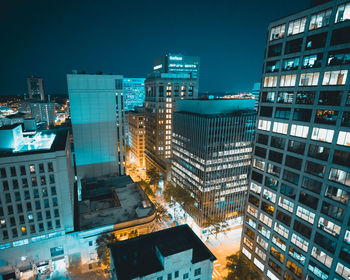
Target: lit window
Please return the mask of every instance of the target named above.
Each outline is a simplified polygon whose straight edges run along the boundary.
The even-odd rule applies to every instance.
[[[309,129],[309,127],[307,126],[298,125],[292,124],[291,131],[290,130],[290,135],[298,137],[307,138]]]
[[[328,71],[324,73],[324,77],[323,80],[322,85],[344,85],[346,82],[348,70],[339,70],[337,71]]]
[[[319,128],[315,127],[314,129],[313,127],[313,133],[312,131],[311,139],[314,140],[326,142],[331,143],[333,138],[334,132],[334,130]]]
[[[339,5],[337,11],[336,15],[336,19],[335,21],[336,23],[348,20],[350,20],[350,2],[347,3],[342,5]]]
[[[251,254],[248,250],[243,247],[242,249],[242,253],[248,257],[250,260],[251,258]]]
[[[319,72],[314,72],[316,73],[305,73],[301,74],[299,84],[299,86],[317,86],[319,77]]]
[[[280,87],[290,87],[295,86],[296,82],[296,74],[292,74],[294,75],[282,75],[280,81]]]
[[[264,83],[264,87],[276,87],[277,84],[277,80],[278,76],[267,76],[266,78],[265,76]]]
[[[275,40],[282,38],[283,38],[285,31],[285,24],[284,24],[271,28],[270,39],[270,41]]]
[[[263,120],[259,120],[258,125],[258,129],[269,131],[270,131],[271,125],[271,121]]]
[[[254,258],[254,264],[262,271],[264,271],[264,266],[258,259]]]
[[[290,22],[288,28],[288,36],[294,35],[297,34],[304,32],[305,28],[306,21],[306,17],[304,17]]]
[[[346,146],[350,146],[350,132],[340,131],[338,137],[337,144],[339,145]]]
[[[311,18],[310,23],[309,30],[311,30],[323,27],[328,25],[330,21],[330,18],[332,10],[331,9],[327,9],[329,10],[322,11],[318,13],[312,15]]]
[[[273,132],[284,134],[287,134],[288,128],[288,124],[284,123],[276,122],[274,122],[273,127]]]

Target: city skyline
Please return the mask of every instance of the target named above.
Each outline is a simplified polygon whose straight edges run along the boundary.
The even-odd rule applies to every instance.
[[[234,2],[225,0],[218,3],[192,1],[191,3],[180,2],[175,6],[170,2],[161,3],[155,2],[151,5],[140,2],[99,5],[77,1],[73,4],[63,1],[48,6],[45,2],[28,3],[24,2],[3,4],[0,22],[4,28],[3,38],[7,38],[0,47],[1,59],[0,73],[3,78],[0,90],[0,95],[15,94],[22,94],[26,92],[26,78],[33,75],[41,76],[45,82],[45,89],[48,94],[67,94],[65,75],[74,69],[83,70],[93,74],[99,71],[133,77],[143,77],[152,71],[153,62],[156,57],[170,53],[199,56],[202,63],[200,92],[214,92],[250,91],[254,83],[259,81],[263,62],[263,51],[268,23],[272,20],[307,8],[309,3],[298,0],[287,6],[276,0],[267,2],[253,1],[240,4],[239,9]],[[94,20],[89,16],[94,11]],[[235,69],[238,64],[241,69]]]

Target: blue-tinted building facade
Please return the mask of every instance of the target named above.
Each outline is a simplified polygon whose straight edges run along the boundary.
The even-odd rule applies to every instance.
[[[145,88],[144,81],[145,83],[145,78],[124,78],[123,81],[123,90],[124,110],[127,112],[135,109],[135,107],[142,106],[144,105],[145,99]]]

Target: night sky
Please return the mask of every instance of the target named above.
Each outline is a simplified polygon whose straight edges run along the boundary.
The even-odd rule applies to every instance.
[[[256,0],[245,1],[225,0],[208,1],[204,0],[148,0],[138,1],[126,0],[122,1],[36,0],[27,1],[9,0],[1,0],[0,8],[0,95],[26,93],[26,77],[33,75],[42,76],[46,94],[61,94],[67,92],[66,75],[73,69],[84,70],[95,73],[99,71],[106,73],[120,74],[126,77],[144,77],[152,71],[154,58],[168,52],[200,56],[201,61],[200,78],[200,91],[218,92],[235,91],[250,91],[254,83],[260,80],[268,23],[273,20],[307,8],[309,4],[309,0],[272,0],[268,1]]]

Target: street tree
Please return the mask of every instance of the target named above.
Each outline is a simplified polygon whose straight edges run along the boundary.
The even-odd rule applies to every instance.
[[[154,202],[154,203],[156,210],[156,221],[158,224],[162,222],[167,219],[167,209],[161,204],[157,202]]]
[[[226,268],[228,272],[226,279],[227,280],[261,280],[261,276],[260,275],[256,270],[254,266],[247,260],[245,258],[240,251],[237,253],[226,257],[227,262],[226,264]]]
[[[110,253],[108,247],[108,245],[112,244],[118,241],[117,237],[112,233],[103,233],[103,234],[99,236],[96,240],[97,250],[96,248],[97,254],[97,255],[101,263],[109,267],[110,265]]]
[[[155,195],[152,189],[150,184],[148,184],[150,183],[142,179],[141,180],[139,183],[141,187],[145,193],[151,200],[153,202],[155,199]]]

